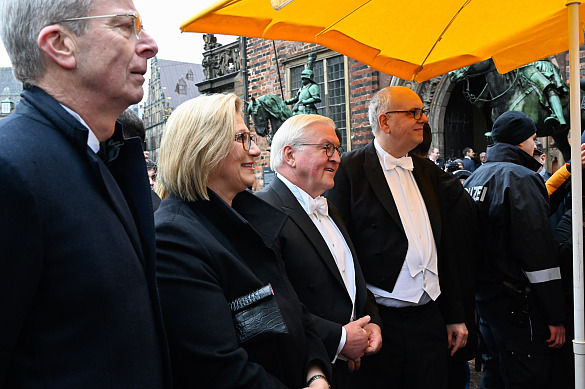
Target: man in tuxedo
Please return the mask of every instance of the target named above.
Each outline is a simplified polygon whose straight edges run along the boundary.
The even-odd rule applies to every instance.
[[[335,131],[335,123],[330,119],[316,114],[305,114],[289,118],[279,129],[272,141],[271,167],[276,173],[276,177],[269,186],[256,195],[289,215],[289,219],[279,235],[281,249],[287,273],[300,299],[313,315],[319,333],[326,347],[333,366],[333,388],[356,388],[355,376],[349,371],[359,369],[363,355],[376,353],[381,347],[380,321],[374,297],[367,289],[352,243],[337,211],[321,194],[334,185],[334,177],[338,167],[341,149]]]
[[[428,121],[421,98],[409,88],[396,86],[384,88],[374,95],[369,105],[369,117],[375,139],[364,147],[344,154],[335,177],[335,186],[325,194],[338,209],[350,233],[369,289],[375,296],[383,323],[384,348],[378,354],[371,357],[372,361],[362,367],[368,387],[425,388],[445,388],[447,380],[447,364],[450,347],[452,355],[467,343],[467,331],[457,276],[455,261],[449,261],[442,249],[443,239],[460,239],[456,233],[446,234],[448,212],[455,212],[458,202],[466,195],[454,176],[437,169],[433,162],[425,158],[405,156],[423,140],[423,126]]]
[[[123,139],[121,126],[115,120],[128,106],[141,101],[147,61],[157,53],[157,44],[144,30],[132,0],[0,0],[0,33],[11,60],[16,78],[24,84],[21,100],[14,113],[0,122],[0,247],[0,328],[0,388],[48,387],[65,389],[144,388],[171,388],[170,366],[155,278],[155,249],[152,207],[144,157],[140,139]]]

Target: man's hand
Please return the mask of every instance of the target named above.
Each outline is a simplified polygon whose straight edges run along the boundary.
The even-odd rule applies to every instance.
[[[446,324],[448,339],[448,346],[451,350],[451,356],[453,356],[458,349],[463,348],[466,344],[468,335],[468,331],[464,323],[456,323],[452,324]]]
[[[553,348],[560,348],[564,345],[565,341],[565,336],[566,332],[563,324],[554,326],[552,325],[548,325],[551,335],[551,337],[545,342],[549,343],[548,347]]]
[[[359,319],[351,322],[342,327],[346,330],[346,341],[341,353],[345,358],[353,360],[357,360],[363,356],[368,345],[368,333],[363,327],[367,325],[370,320],[370,316],[367,315]]]
[[[369,323],[364,326],[364,330],[368,333],[368,347],[364,351],[366,355],[374,354],[378,352],[382,346],[382,336],[380,327],[374,323]]]
[[[348,370],[351,372],[358,371],[361,366],[361,359],[356,359],[358,360],[348,360],[347,362],[348,366]]]

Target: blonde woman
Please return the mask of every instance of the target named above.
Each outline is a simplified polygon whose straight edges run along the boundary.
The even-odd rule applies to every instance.
[[[254,137],[242,120],[242,101],[234,94],[199,96],[180,105],[169,118],[161,144],[157,189],[163,200],[155,216],[158,261],[157,272],[163,314],[168,335],[175,387],[248,388],[327,388],[328,364],[326,352],[284,272],[279,252],[272,246],[287,216],[245,191],[254,183],[254,163],[260,152]]]

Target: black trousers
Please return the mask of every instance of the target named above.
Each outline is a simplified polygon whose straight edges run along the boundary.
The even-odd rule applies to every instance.
[[[521,326],[510,320],[510,312],[515,310],[514,303],[511,298],[502,295],[486,301],[477,301],[477,308],[480,319],[480,329],[487,351],[487,361],[481,384],[481,389],[546,389],[551,388],[552,366],[552,350],[547,347],[546,340],[551,336],[548,327],[536,309],[530,313],[530,319],[526,325]]]
[[[362,366],[358,374],[360,381],[364,383],[363,388],[422,389],[445,389],[447,384],[448,345],[447,341],[446,326],[435,302],[431,302],[423,306],[400,308],[391,308],[378,305],[384,327],[382,331],[383,345],[379,353],[362,359]]]

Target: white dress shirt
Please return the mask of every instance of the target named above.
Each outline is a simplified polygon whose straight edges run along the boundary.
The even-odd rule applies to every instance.
[[[351,252],[343,236],[335,223],[328,214],[327,200],[321,196],[314,199],[302,189],[292,183],[281,174],[276,173],[277,178],[281,180],[291,191],[301,206],[305,211],[313,222],[321,234],[331,253],[336,263],[346,288],[348,294],[352,302],[352,316],[348,318],[348,322],[355,319],[355,297],[356,293],[355,276],[355,271],[353,259]],[[346,337],[346,331],[342,327],[342,336],[337,351],[336,356],[332,362],[333,364],[337,358],[344,359],[338,355],[345,345]]]
[[[62,104],[60,104],[64,109],[74,117],[82,124],[87,128],[89,133],[88,136],[87,143],[90,148],[96,153],[98,152],[100,147],[99,142],[99,141],[93,132],[81,117],[81,116],[74,111]]]
[[[411,157],[395,158],[389,154],[374,139],[374,145],[387,182],[393,196],[408,242],[408,249],[404,263],[392,292],[370,285],[367,286],[375,296],[378,303],[389,307],[401,307],[425,304],[431,300],[435,300],[440,294],[440,290],[437,263],[437,250],[425,203],[412,173],[412,162]],[[405,167],[399,166],[405,162]]]

